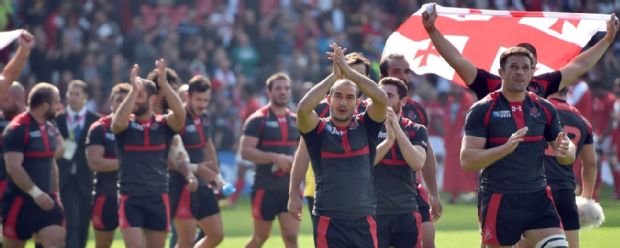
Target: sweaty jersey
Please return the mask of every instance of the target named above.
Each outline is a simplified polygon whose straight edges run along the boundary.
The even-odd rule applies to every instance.
[[[529,130],[523,140],[512,153],[498,160],[483,170],[480,179],[480,191],[490,193],[527,193],[544,190],[547,185],[544,172],[544,151],[547,145],[547,141],[554,141],[562,129],[556,108],[546,100],[537,96],[533,93],[527,92],[523,102],[509,102],[500,91],[495,91],[473,105],[469,110],[466,117],[465,132],[467,136],[486,138],[485,150],[505,144],[513,133],[523,127],[527,126]]]
[[[24,156],[22,166],[34,184],[44,192],[51,193],[52,185],[52,167],[54,164],[54,155],[57,146],[55,136],[57,133],[53,124],[49,121],[40,125],[30,113],[26,112],[18,115],[11,121],[4,131],[3,136],[4,145],[3,149],[5,153],[10,152],[16,152],[23,153]],[[16,185],[9,176],[7,192],[19,195],[23,195],[27,194]]]
[[[402,154],[399,146],[395,140],[393,146],[374,168],[374,182],[377,199],[376,215],[380,215],[410,213],[418,210],[416,199],[417,189],[411,182],[415,180],[415,172],[409,167]],[[418,145],[426,149],[427,145],[427,132],[424,126],[417,124],[406,118],[401,117],[400,121],[400,125],[404,132],[408,137],[410,142],[414,145]],[[387,133],[384,126],[378,136],[379,143],[387,138]]]
[[[184,147],[188,154],[190,163],[195,164],[202,163],[205,159],[205,148],[210,138],[209,122],[206,114],[202,114],[198,116],[193,116],[187,110],[187,115],[185,123],[179,133],[183,143]],[[186,182],[185,178],[177,171],[170,171],[170,184],[180,184],[184,185]],[[208,183],[199,177],[198,179],[201,185]]]
[[[313,215],[353,219],[375,214],[376,202],[373,183],[373,164],[378,142],[378,134],[383,124],[371,119],[366,112],[354,116],[347,127],[337,127],[328,118],[321,118],[315,128],[307,133],[303,134],[311,160],[316,182],[315,199],[313,211]]]
[[[593,139],[592,128],[590,124],[575,107],[569,105],[566,101],[558,99],[552,99],[548,100],[558,109],[558,114],[565,132],[576,147],[576,154],[579,154],[584,146],[585,145],[593,144]],[[568,166],[559,164],[555,157],[555,153],[551,147],[547,147],[545,151],[545,171],[548,183],[552,190],[565,189],[576,189],[575,176],[572,169],[573,165]]]
[[[328,97],[327,97],[321,101],[317,106],[315,109],[315,111],[320,118],[325,118],[330,116],[330,109],[328,99]],[[365,112],[368,104],[365,100],[361,100],[359,105],[358,104],[354,114],[362,113]]]
[[[541,97],[545,98],[558,91],[562,78],[560,70],[542,74],[533,77],[528,86],[526,91],[532,92]],[[492,74],[485,70],[478,68],[476,77],[472,83],[468,87],[475,92],[478,99],[482,99],[491,92],[498,90],[501,86],[501,79],[499,76]]]
[[[117,155],[119,160],[120,192],[127,195],[145,195],[160,194],[168,191],[168,182],[167,159],[170,144],[175,132],[167,123],[166,116],[161,115],[157,115],[146,121],[141,121],[137,120],[132,116],[126,129],[120,133],[116,134]]]
[[[268,106],[264,106],[251,115],[246,122],[243,131],[244,135],[254,137],[258,139],[258,143],[256,148],[262,151],[288,155],[292,156],[296,150],[299,139],[299,133],[297,127],[297,118],[296,114],[289,111],[285,115],[279,116],[274,113]],[[254,189],[283,190],[288,190],[290,173],[282,171],[274,163],[268,164],[257,164],[256,169],[254,185]]]
[[[104,150],[104,158],[111,159],[116,159],[116,146],[115,137],[111,130],[112,115],[102,117],[91,125],[88,131],[86,142],[86,146],[97,145],[103,146]],[[118,186],[118,169],[117,171],[103,172],[95,172],[95,176],[93,184],[95,195],[113,195],[117,194]]]

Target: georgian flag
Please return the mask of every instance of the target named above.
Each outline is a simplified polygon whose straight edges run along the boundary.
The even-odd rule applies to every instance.
[[[2,49],[4,48],[11,43],[16,39],[22,34],[23,30],[19,29],[17,30],[2,32],[0,32],[0,49]]]
[[[536,75],[559,69],[579,54],[582,49],[598,31],[606,31],[606,22],[611,16],[603,14],[596,14],[544,12],[503,11],[444,7],[435,4],[438,15],[435,24],[442,34],[468,59],[476,66],[496,74],[499,68],[499,57],[504,50],[523,42],[529,42],[537,48],[538,62],[535,73]],[[391,53],[399,53],[404,55],[408,61],[412,70],[417,74],[423,74],[432,73],[463,85],[462,80],[440,55],[433,45],[422,24],[422,12],[426,10],[427,3],[402,24],[387,40],[382,57],[386,56]]]

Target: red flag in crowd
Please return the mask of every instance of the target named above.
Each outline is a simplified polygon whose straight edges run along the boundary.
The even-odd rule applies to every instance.
[[[540,12],[504,11],[443,7],[436,4],[436,10],[438,14],[436,25],[443,34],[463,55],[477,66],[496,74],[499,67],[499,56],[507,48],[522,42],[529,42],[537,48],[538,62],[535,74],[543,73],[558,69],[575,57],[590,40],[597,31],[606,31],[606,22],[610,15],[599,14]],[[402,24],[388,39],[382,56],[392,53],[399,53],[405,55],[410,64],[411,69],[418,74],[432,73],[452,81],[463,84],[463,82],[449,65],[438,53],[424,29],[422,23],[422,12],[427,10],[425,5]]]

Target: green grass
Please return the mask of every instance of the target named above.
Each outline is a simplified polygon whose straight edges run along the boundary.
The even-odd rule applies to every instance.
[[[436,224],[436,246],[442,248],[459,247],[479,247],[479,237],[476,209],[474,204],[451,204],[444,203],[444,214]],[[610,188],[604,188],[601,202],[606,215],[606,221],[603,226],[592,230],[582,230],[580,237],[582,247],[620,247],[619,242],[612,239],[620,234],[620,201],[610,200]],[[234,208],[223,208],[222,214],[224,222],[225,236],[224,240],[220,247],[242,248],[252,232],[252,222],[249,199],[243,196]],[[300,247],[312,247],[312,229],[307,209],[303,208],[306,215],[303,217],[299,240]],[[284,247],[280,237],[277,222],[275,222],[269,239],[263,246],[267,248],[278,247]],[[120,233],[117,232],[113,247],[124,247]],[[94,247],[94,238],[91,231],[91,240],[87,247]]]

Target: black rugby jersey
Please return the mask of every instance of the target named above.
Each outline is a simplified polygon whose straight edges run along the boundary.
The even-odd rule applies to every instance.
[[[539,75],[533,77],[527,88],[527,91],[532,92],[541,97],[545,98],[558,91],[561,82],[562,76],[560,71],[554,71],[552,72],[546,73]],[[482,99],[491,92],[498,90],[501,86],[501,79],[499,76],[492,74],[485,70],[478,68],[476,77],[472,83],[468,87],[474,91],[478,99]]]
[[[55,151],[57,146],[55,136],[57,132],[53,124],[49,121],[43,124],[39,124],[30,113],[25,112],[15,117],[4,131],[3,136],[4,147],[3,148],[4,152],[18,152],[23,153],[24,157],[22,166],[35,185],[40,188],[43,192],[50,193],[52,188],[51,182]],[[9,176],[7,192],[19,195],[26,195],[27,193],[21,190]]]
[[[507,142],[510,136],[520,128],[527,126],[529,130],[523,140],[512,153],[498,160],[483,170],[480,179],[480,188],[481,192],[500,193],[527,193],[545,189],[547,185],[544,172],[544,151],[547,145],[547,141],[554,141],[562,128],[556,109],[546,100],[528,91],[523,102],[509,102],[500,91],[495,91],[476,103],[469,109],[466,117],[465,132],[468,136],[482,137],[486,139],[485,149],[501,146]]]
[[[569,105],[566,101],[558,99],[550,99],[549,101],[556,107],[565,133],[576,146],[576,154],[579,154],[585,145],[593,144],[593,139],[592,128],[590,124],[575,107]],[[575,189],[576,185],[575,180],[575,176],[572,169],[573,165],[568,166],[560,164],[556,159],[553,149],[549,146],[545,151],[545,175],[546,173],[548,183],[553,190],[564,189]]]
[[[354,116],[348,127],[337,127],[328,118],[321,118],[316,127],[308,133],[303,134],[311,160],[316,182],[315,198],[313,214],[319,216],[328,216],[340,218],[358,218],[375,214],[376,200],[373,183],[373,163],[378,143],[378,134],[383,124],[371,119],[366,112]]]
[[[86,146],[95,145],[99,145],[104,147],[104,158],[112,159],[116,159],[116,148],[115,135],[112,133],[111,128],[112,115],[102,117],[91,125],[88,131],[86,142]],[[95,172],[95,176],[93,184],[94,188],[94,193],[97,195],[113,195],[117,194],[118,186],[118,170],[114,171],[104,172]]]
[[[418,210],[416,199],[417,189],[411,182],[415,180],[416,174],[409,166],[402,155],[399,145],[395,141],[389,152],[379,162],[374,168],[374,181],[377,200],[376,215],[411,213]],[[427,145],[427,132],[425,127],[401,116],[400,125],[412,144],[420,146],[426,149]],[[387,134],[384,126],[379,134],[379,143],[386,139]]]
[[[295,113],[288,111],[287,114],[280,116],[276,115],[267,105],[258,110],[246,120],[243,132],[246,136],[256,137],[259,141],[256,148],[262,151],[271,152],[288,155],[294,155],[300,137],[297,127],[297,117]],[[288,190],[290,173],[282,171],[274,164],[257,164],[253,189]]]

